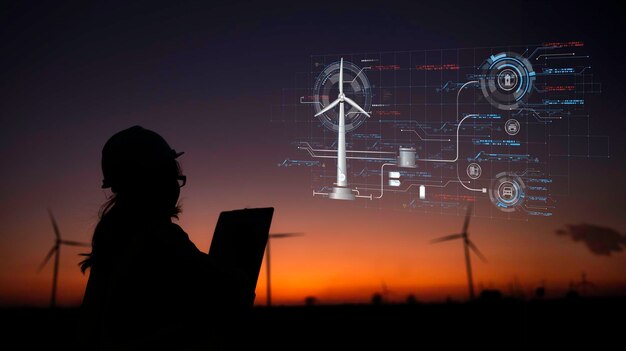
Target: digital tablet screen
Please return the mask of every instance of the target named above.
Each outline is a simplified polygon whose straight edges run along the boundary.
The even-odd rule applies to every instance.
[[[221,212],[217,222],[209,251],[209,255],[216,264],[241,270],[247,275],[253,284],[250,288],[253,293],[255,290],[269,234],[274,208],[269,207],[265,208],[259,208],[241,209]]]

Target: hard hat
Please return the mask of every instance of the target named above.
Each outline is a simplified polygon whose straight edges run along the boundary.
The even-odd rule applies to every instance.
[[[178,165],[174,160],[185,152],[177,152],[168,145],[164,138],[155,132],[137,125],[114,134],[103,146],[101,165],[104,178],[102,188],[114,188],[126,185],[136,185],[140,182],[164,176],[171,171],[178,171]],[[179,174],[171,174],[175,177]]]

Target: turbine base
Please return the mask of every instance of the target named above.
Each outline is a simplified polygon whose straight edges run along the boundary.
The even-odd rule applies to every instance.
[[[329,193],[329,197],[330,199],[341,200],[355,200],[355,197],[353,193],[352,189],[343,187],[333,187],[333,192]]]

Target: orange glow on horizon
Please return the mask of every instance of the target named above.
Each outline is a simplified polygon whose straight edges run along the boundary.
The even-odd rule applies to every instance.
[[[367,209],[350,210],[344,215],[334,213],[334,205],[322,210],[325,220],[298,215],[295,209],[278,210],[271,232],[303,231],[305,236],[272,240],[272,291],[274,304],[303,304],[306,297],[313,296],[321,303],[370,302],[373,293],[381,293],[386,285],[385,299],[401,303],[411,293],[420,301],[442,301],[448,297],[458,300],[467,299],[467,282],[461,241],[429,244],[431,238],[457,232],[463,217],[445,217]],[[508,294],[512,284],[519,284],[527,296],[545,279],[550,297],[561,297],[571,280],[579,280],[581,271],[586,271],[590,280],[605,290],[623,286],[623,273],[618,269],[626,263],[626,256],[595,257],[582,245],[577,245],[540,229],[545,223],[525,223],[515,226],[518,230],[499,235],[486,235],[498,232],[499,225],[509,222],[474,219],[470,231],[472,238],[489,260],[486,264],[472,255],[476,293],[485,288],[497,288]],[[52,243],[52,234],[44,214],[33,225],[36,232],[44,233],[36,243],[26,242],[15,248],[16,252],[29,252],[24,256],[14,256],[1,278],[3,305],[27,305],[44,306],[49,303],[52,265],[37,274],[35,270]],[[81,274],[77,265],[81,248],[64,248],[62,252],[58,296],[59,305],[67,306],[80,304],[88,276]],[[211,219],[199,212],[188,210],[181,217],[180,224],[201,251],[208,252],[213,228],[205,223],[215,223],[219,210],[210,208]],[[70,221],[59,216],[59,223],[64,237],[74,240],[89,241],[96,220]],[[265,261],[258,279],[256,305],[264,305],[266,298]],[[435,228],[432,233],[424,228]],[[566,246],[567,252],[558,252]]]

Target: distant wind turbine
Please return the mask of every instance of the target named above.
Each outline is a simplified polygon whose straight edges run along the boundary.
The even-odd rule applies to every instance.
[[[382,300],[384,303],[388,302],[388,296],[392,293],[389,289],[386,283],[383,281],[381,284],[381,292]]]
[[[76,246],[83,247],[87,247],[92,246],[87,243],[83,243],[74,241],[62,240],[58,226],[56,221],[50,209],[48,211],[52,224],[55,236],[55,243],[43,261],[38,270],[39,273],[45,266],[51,257],[55,255],[53,275],[52,287],[51,300],[50,304],[51,308],[56,307],[56,298],[57,284],[61,245]]]
[[[487,261],[485,257],[478,249],[473,242],[469,239],[468,228],[471,216],[472,208],[472,204],[470,203],[467,208],[467,211],[463,228],[462,233],[458,234],[454,234],[438,238],[431,241],[431,243],[435,243],[458,239],[462,239],[463,241],[464,250],[466,265],[468,283],[469,293],[470,300],[473,300],[475,296],[474,291],[471,265],[470,254],[469,250],[471,249],[479,258],[485,262]]]
[[[584,272],[582,272],[581,275],[581,281],[575,285],[579,287],[580,287],[582,295],[586,295],[587,289],[588,287],[593,288],[597,287],[596,286],[595,284],[587,280],[587,274]]]
[[[281,239],[299,236],[303,236],[305,233],[270,233],[266,246],[266,286],[267,292],[266,296],[267,300],[267,306],[270,307],[272,303],[271,300],[271,274],[270,267],[271,269],[270,260],[270,243],[271,239]]]

